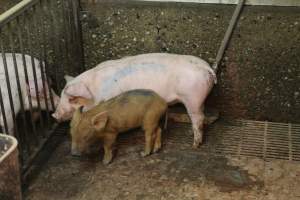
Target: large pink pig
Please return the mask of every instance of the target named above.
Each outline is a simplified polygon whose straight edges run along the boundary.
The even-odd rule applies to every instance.
[[[37,89],[38,94],[36,91],[35,84],[32,66],[32,61],[31,56],[25,55],[25,63],[27,68],[28,76],[28,84],[26,83],[25,78],[23,58],[22,54],[15,54],[16,61],[20,83],[22,98],[24,105],[25,111],[30,109],[29,95],[31,100],[32,108],[38,108],[38,101],[37,97],[39,97],[40,104],[41,110],[46,110],[47,105],[50,111],[53,111],[54,109],[50,100],[49,87],[47,83],[43,84],[42,79],[42,75],[40,63],[36,58],[33,58],[34,63],[36,71],[36,79],[38,88]],[[4,56],[0,53],[0,85],[4,107],[4,111],[0,109],[0,126],[4,127],[4,121],[3,114],[4,112],[6,117],[8,128],[8,133],[13,135],[14,125],[14,119],[13,119],[11,107],[9,99],[9,91],[7,86],[5,69],[4,64]],[[16,73],[15,74],[13,54],[9,53],[6,53],[5,56],[7,66],[9,82],[10,83],[13,105],[16,115],[21,109],[21,104],[18,91]],[[59,103],[59,98],[51,88],[51,91],[54,102],[54,107]],[[45,97],[44,91],[43,86],[45,86],[46,95]]]
[[[110,99],[126,91],[137,89],[146,89],[153,90],[163,98],[170,104],[177,102],[183,103],[187,109],[189,115],[191,119],[194,133],[194,140],[193,147],[197,147],[202,142],[204,114],[204,102],[216,81],[216,76],[214,72],[210,67],[208,63],[201,59],[193,56],[162,53],[150,53],[127,57],[121,59],[108,61],[101,63],[96,67],[85,72],[73,79],[70,78],[61,94],[61,98],[57,108],[53,115],[58,121],[62,121],[70,119],[75,109],[83,105],[87,111],[101,101]]]

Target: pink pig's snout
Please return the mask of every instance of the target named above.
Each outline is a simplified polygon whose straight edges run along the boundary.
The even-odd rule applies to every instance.
[[[52,113],[52,117],[58,122],[63,122],[64,120],[60,110],[59,111],[58,107],[54,113]]]
[[[53,119],[54,117],[59,123],[59,120],[58,113],[56,112],[52,114]]]
[[[55,118],[56,121],[60,123],[61,122],[65,121],[67,120],[62,117],[61,116],[58,112],[56,112],[52,114],[52,117]]]
[[[56,109],[56,110],[52,115],[52,117],[56,119],[57,122],[61,122],[66,121],[72,118],[73,113],[72,110],[68,112],[69,111],[63,110],[61,109],[59,105]]]

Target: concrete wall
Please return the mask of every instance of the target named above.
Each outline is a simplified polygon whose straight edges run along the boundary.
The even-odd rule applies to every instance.
[[[252,119],[291,122],[300,122],[300,16],[300,7],[269,7],[247,6],[244,10],[223,63],[218,73],[219,82],[206,103],[210,106],[218,108],[224,116]],[[83,30],[86,65],[88,69],[105,60],[113,59],[129,55],[151,52],[166,52],[196,55],[213,64],[215,56],[235,6],[227,5],[217,5],[170,3],[136,3],[111,1],[107,3],[93,3],[82,0],[83,11]]]
[[[208,106],[219,109],[222,115],[238,118],[291,122],[300,122],[300,7],[271,7],[247,6],[244,10],[222,65],[218,73],[219,82],[214,89],[207,102]],[[196,55],[213,64],[215,56],[235,6],[229,5],[166,3],[136,3],[112,0],[105,3],[98,0],[96,4],[86,0],[82,0],[83,11],[82,19],[86,67],[90,68],[105,60],[118,58],[129,55],[152,52],[166,52]],[[5,0],[0,2],[0,11],[7,9],[17,2]],[[63,72],[75,75],[74,67],[70,66]]]

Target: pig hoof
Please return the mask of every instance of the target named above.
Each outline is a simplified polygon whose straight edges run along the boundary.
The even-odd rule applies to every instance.
[[[104,160],[101,162],[105,165],[107,165],[111,163],[111,160]]]
[[[160,149],[160,147],[155,148],[153,149],[153,153],[157,153]]]
[[[192,147],[194,149],[198,149],[199,147],[199,143],[194,143]]]
[[[199,147],[202,143],[202,139],[198,140],[200,141],[194,141],[193,145],[193,149],[195,149],[199,148]]]
[[[147,153],[143,151],[139,154],[143,157],[147,157],[146,156],[150,155],[150,153]]]

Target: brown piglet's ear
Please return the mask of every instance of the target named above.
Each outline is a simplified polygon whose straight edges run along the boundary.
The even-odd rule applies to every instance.
[[[92,126],[93,126],[95,130],[99,131],[104,129],[106,125],[108,120],[108,116],[107,111],[103,111],[105,112],[102,112],[98,114],[92,118]]]

